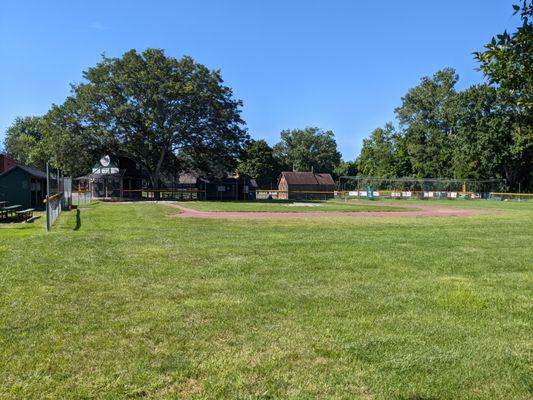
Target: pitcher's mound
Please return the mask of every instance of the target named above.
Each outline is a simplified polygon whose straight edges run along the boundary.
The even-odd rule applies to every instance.
[[[322,205],[318,203],[308,203],[294,202],[296,203],[291,203],[286,206],[293,207],[319,207]]]

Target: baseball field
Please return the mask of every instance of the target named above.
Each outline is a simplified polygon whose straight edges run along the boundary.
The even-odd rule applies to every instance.
[[[533,388],[532,372],[533,202],[462,201],[458,200],[385,204],[326,202],[315,206],[259,203],[93,204],[62,214],[49,234],[41,217],[32,224],[4,224],[0,229],[0,399],[40,398],[136,398],[159,399],[189,398],[290,399],[531,399]]]

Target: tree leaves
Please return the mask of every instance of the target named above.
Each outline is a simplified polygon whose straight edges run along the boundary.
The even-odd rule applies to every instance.
[[[275,182],[280,174],[281,170],[276,160],[273,155],[273,149],[263,140],[251,140],[244,148],[237,169],[239,173],[242,173],[256,179],[260,185],[267,185]]]
[[[341,156],[337,149],[333,131],[324,131],[316,127],[308,127],[303,129],[285,130],[280,133],[281,141],[274,146],[274,154],[284,170],[307,171],[312,171],[324,173],[332,173],[341,160]]]
[[[403,98],[402,105],[395,110],[400,126],[396,130],[390,122],[383,128],[376,128],[369,138],[364,140],[362,149],[357,161],[361,175],[376,177],[399,177],[412,176],[426,178],[476,178],[480,179],[505,178],[512,189],[522,182],[524,189],[532,170],[531,158],[527,158],[528,142],[518,122],[517,115],[504,90],[486,85],[473,86],[457,93],[454,88],[458,78],[453,70],[446,69],[437,73],[432,77],[424,77],[418,86],[409,90]]]
[[[244,143],[248,137],[240,113],[241,102],[234,99],[231,89],[222,84],[222,79],[218,71],[211,71],[188,56],[179,60],[166,56],[161,49],[148,49],[141,53],[131,49],[120,58],[103,57],[102,61],[84,73],[87,82],[75,88],[75,94],[91,125],[104,127],[113,137],[122,154],[129,156],[142,164],[152,176],[152,185],[158,186],[161,172],[171,164],[176,169],[176,162],[181,163],[181,170],[201,169],[206,176],[223,175],[232,169]]]

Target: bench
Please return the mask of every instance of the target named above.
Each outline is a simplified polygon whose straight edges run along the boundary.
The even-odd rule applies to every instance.
[[[33,218],[33,214],[34,210],[33,208],[29,208],[24,210],[16,211],[16,215],[17,219],[21,221],[25,221]]]
[[[8,221],[10,217],[11,217],[15,216],[16,210],[20,209],[23,206],[19,205],[14,205],[0,209],[0,220]]]

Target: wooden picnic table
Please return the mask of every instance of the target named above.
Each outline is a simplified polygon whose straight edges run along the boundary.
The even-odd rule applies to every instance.
[[[0,209],[0,220],[6,220],[10,218],[8,217],[14,217],[16,213],[17,210],[23,206],[21,205],[14,205],[6,207]]]
[[[34,217],[33,216],[34,209],[33,208],[29,208],[27,209],[16,211],[17,220],[22,221],[28,221],[33,220]]]

